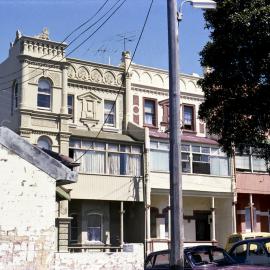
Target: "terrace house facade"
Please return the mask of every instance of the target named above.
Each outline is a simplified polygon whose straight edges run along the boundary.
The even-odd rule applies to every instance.
[[[184,226],[185,242],[190,245],[199,242],[203,243],[208,242],[217,243],[224,245],[228,234],[234,230],[235,222],[234,207],[232,203],[234,199],[234,183],[231,177],[231,160],[221,151],[217,142],[207,136],[205,124],[198,119],[198,108],[204,98],[202,90],[197,86],[198,74],[188,75],[180,74],[181,103],[180,114],[182,128],[181,147]],[[148,250],[154,250],[167,247],[170,236],[169,176],[169,129],[168,72],[163,70],[132,64],[131,73],[131,82],[125,92],[130,95],[130,111],[126,114],[130,116],[130,121],[142,128],[149,130],[145,139],[147,152],[147,166],[145,166],[146,184],[146,234],[148,245]]]
[[[169,174],[169,131],[168,71],[134,64],[128,52],[123,52],[120,66],[107,65],[66,57],[65,52],[68,45],[50,40],[47,32],[43,31],[40,35],[33,37],[24,36],[18,31],[15,41],[11,44],[8,58],[0,66],[0,121],[34,145],[72,157],[78,165],[78,182],[64,187],[69,193],[70,201],[63,204],[69,219],[69,246],[77,247],[82,246],[117,247],[126,242],[146,242],[148,251],[167,247],[170,235]],[[227,235],[236,230],[236,216],[241,215],[236,204],[236,183],[232,177],[232,161],[221,151],[217,142],[208,136],[205,124],[198,119],[198,108],[204,98],[203,93],[197,85],[198,75],[181,74],[180,79],[181,94],[182,162],[183,198],[185,240],[188,244],[216,242],[224,246]]]

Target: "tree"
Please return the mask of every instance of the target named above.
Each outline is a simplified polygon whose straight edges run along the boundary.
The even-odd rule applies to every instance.
[[[242,152],[248,152],[250,148],[261,157],[265,159],[268,166],[270,161],[270,73],[270,5],[269,0],[217,0],[217,9],[214,11],[205,12],[206,28],[211,29],[210,40],[201,52],[201,62],[202,66],[209,67],[209,71],[199,83],[205,95],[205,100],[200,107],[199,113],[199,117],[206,122],[210,134],[214,134],[218,136],[221,145],[224,151],[231,155],[234,147]]]

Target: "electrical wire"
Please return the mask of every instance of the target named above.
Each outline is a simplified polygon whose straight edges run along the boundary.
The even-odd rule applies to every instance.
[[[63,45],[65,41],[81,28],[87,24],[89,22],[96,16],[97,16],[99,12],[103,9],[108,2],[110,0],[106,0],[93,16],[90,17],[90,18],[80,25],[73,30],[72,29],[71,33],[66,36],[60,43],[56,48],[57,49],[62,45]],[[22,71],[23,69],[24,68],[20,68],[20,69],[14,72],[0,76],[0,79],[6,78],[16,74]],[[38,58],[41,59],[50,54],[49,53],[44,55],[43,55],[42,56]],[[5,84],[9,82],[11,81],[9,81],[4,83]],[[3,82],[1,82],[0,85],[3,84]],[[71,45],[70,43],[67,47]],[[29,65],[28,63],[27,67]],[[12,82],[14,81],[13,79]]]
[[[154,0],[151,0],[150,6],[149,6],[147,14],[140,34],[137,42],[136,45],[135,49],[131,58],[131,60],[126,72],[127,75],[131,65],[131,64],[135,56],[139,45],[143,34],[145,29],[146,23],[147,23]],[[114,109],[115,108],[116,102],[120,94],[121,90],[123,87],[123,79],[120,87],[117,94],[112,107],[101,127],[98,133],[93,139],[93,140],[97,139],[103,129],[103,128],[107,121],[109,116]],[[74,161],[76,162],[82,158],[87,152],[88,150],[85,150],[83,154]],[[90,150],[91,148],[88,149]]]
[[[104,26],[109,19],[116,13],[127,0],[123,0],[121,4],[117,7],[116,8],[109,16],[97,29],[75,48],[65,56],[57,62],[60,62],[65,59],[71,54],[84,44],[87,41],[100,29]],[[41,75],[46,71],[51,70],[51,67],[50,67],[46,69],[41,71],[41,73],[37,74],[34,76],[26,80],[19,83],[17,84],[21,85]],[[5,88],[0,89],[0,91],[2,91],[9,90],[10,88],[10,86]],[[34,71],[38,70],[38,68],[37,67]],[[118,3],[122,0],[120,0],[116,3]],[[109,12],[105,13],[108,14],[108,13]],[[105,16],[104,14],[103,18]],[[12,83],[14,81],[13,79]],[[111,9],[110,10],[111,12]]]

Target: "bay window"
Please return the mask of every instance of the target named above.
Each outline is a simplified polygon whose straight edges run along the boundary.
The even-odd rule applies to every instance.
[[[181,146],[181,156],[182,172],[185,173],[203,174],[212,175],[225,176],[229,176],[229,162],[228,158],[219,148],[207,146],[202,146],[193,144],[189,144],[183,143]],[[150,162],[150,167],[152,171],[169,172],[169,143],[162,142],[156,141],[151,141]]]
[[[70,149],[73,154],[74,161],[75,160],[79,159],[80,164],[79,171],[85,173],[105,174],[114,175],[123,175],[142,176],[142,154],[141,147],[136,145],[129,145],[114,143],[108,143],[86,140],[82,140],[78,139],[76,140],[71,140],[70,145]]]
[[[236,169],[239,171],[256,172],[265,172],[267,171],[267,167],[264,159],[260,158],[255,154],[246,154],[240,155],[240,153],[236,153],[235,160],[236,165]],[[250,153],[252,153],[252,149],[250,149]]]

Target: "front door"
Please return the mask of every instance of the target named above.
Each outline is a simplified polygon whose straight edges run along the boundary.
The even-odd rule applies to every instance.
[[[195,222],[196,226],[196,241],[210,241],[210,230],[209,217],[211,213],[207,211],[194,211]]]

